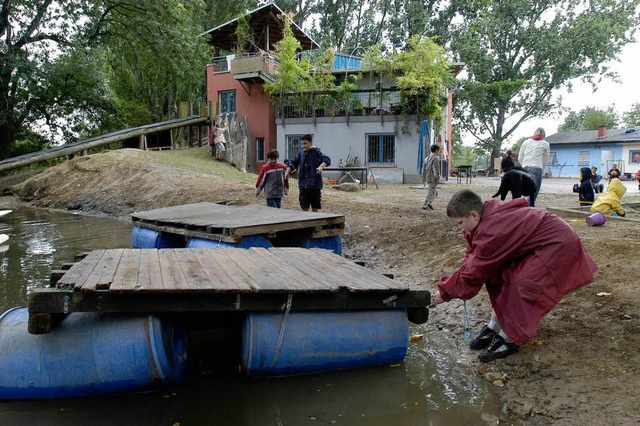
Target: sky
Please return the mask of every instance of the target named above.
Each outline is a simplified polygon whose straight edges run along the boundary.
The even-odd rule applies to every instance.
[[[563,96],[563,106],[577,112],[586,107],[593,107],[605,109],[613,104],[619,116],[624,112],[628,111],[634,103],[640,103],[640,41],[624,46],[619,57],[619,61],[609,62],[611,69],[618,72],[620,84],[607,80],[600,83],[595,93],[590,85],[574,79],[572,94],[565,90],[557,92]],[[556,133],[558,128],[564,121],[568,112],[558,116],[539,118],[533,118],[520,125],[504,146],[508,147],[514,143],[521,137],[531,137],[536,128],[543,127],[548,135]],[[465,145],[474,143],[470,140],[465,140]]]

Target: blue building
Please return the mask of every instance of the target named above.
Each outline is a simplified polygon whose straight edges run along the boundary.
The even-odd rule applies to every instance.
[[[551,135],[546,138],[550,145],[551,154],[546,171],[551,173],[552,177],[578,177],[580,167],[597,166],[600,172],[604,177],[614,162],[618,163],[618,167],[626,177],[633,177],[640,168],[640,128],[622,129],[608,129],[602,125],[598,130],[574,132],[561,132]]]

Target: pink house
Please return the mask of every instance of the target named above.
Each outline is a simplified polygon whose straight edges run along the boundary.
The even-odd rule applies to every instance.
[[[255,39],[250,48],[240,54],[220,56],[222,52],[235,52],[237,43],[236,31],[238,24],[238,19],[231,20],[204,33],[210,37],[210,43],[216,49],[216,57],[206,70],[206,82],[207,100],[214,102],[218,114],[234,113],[241,117],[246,115],[249,128],[249,151],[251,160],[247,166],[247,170],[259,170],[266,160],[266,153],[271,149],[276,148],[276,131],[275,108],[272,102],[272,98],[263,91],[263,82],[272,81],[272,76],[277,70],[275,60],[266,53],[275,50],[275,44],[283,38],[284,23],[280,17],[284,12],[275,4],[270,3],[249,12],[246,17]],[[294,34],[300,42],[303,50],[315,49],[319,46],[294,24]]]

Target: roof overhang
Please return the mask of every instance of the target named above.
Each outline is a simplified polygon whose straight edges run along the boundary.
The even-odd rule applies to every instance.
[[[276,4],[272,3],[267,4],[247,13],[249,26],[250,26],[255,37],[255,50],[273,51],[275,48],[275,44],[283,38],[284,30],[284,22],[281,17],[284,13]],[[209,30],[201,34],[201,36],[209,36],[209,43],[213,46],[230,52],[235,50],[236,44],[236,37],[235,33],[238,26],[238,18],[236,18]],[[300,27],[293,23],[292,27],[293,33],[296,38],[301,44],[302,50],[309,50],[319,48],[319,45],[304,32]]]

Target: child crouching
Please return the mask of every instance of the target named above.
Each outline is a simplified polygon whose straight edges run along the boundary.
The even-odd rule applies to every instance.
[[[447,207],[447,216],[461,228],[468,245],[462,266],[451,275],[442,277],[438,283],[438,291],[434,294],[432,306],[457,298],[467,300],[475,296],[484,284],[489,295],[493,309],[492,318],[470,344],[471,349],[485,349],[478,357],[483,362],[505,357],[515,352],[536,335],[540,321],[566,294],[591,282],[597,267],[576,233],[565,221],[545,210],[529,207],[527,201],[521,198],[506,202],[490,200],[483,203],[479,195],[469,190],[461,190],[453,195]]]

